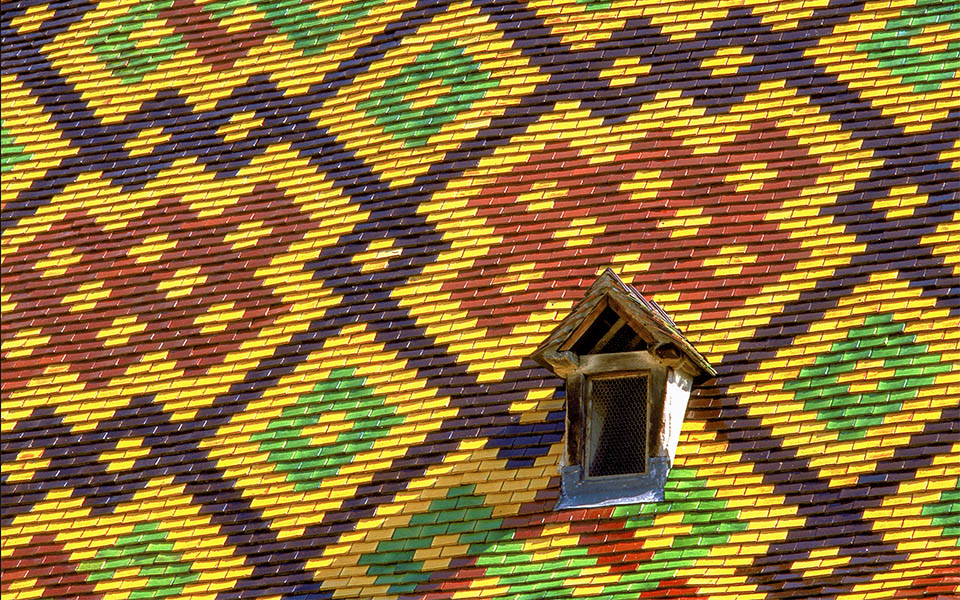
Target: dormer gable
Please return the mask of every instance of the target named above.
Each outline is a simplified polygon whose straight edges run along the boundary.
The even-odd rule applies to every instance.
[[[670,365],[687,372],[698,382],[715,375],[716,371],[682,334],[674,322],[661,307],[621,280],[612,269],[607,268],[590,287],[583,298],[538,347],[532,356],[537,362],[561,376],[569,369],[577,366],[580,356],[640,351],[648,351]]]

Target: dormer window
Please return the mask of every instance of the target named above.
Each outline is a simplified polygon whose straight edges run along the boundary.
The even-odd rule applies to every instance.
[[[693,382],[716,375],[712,367],[689,343],[662,309],[638,293],[608,269],[598,278],[581,301],[534,353],[535,360],[566,380],[567,408],[564,458],[561,466],[562,494],[557,508],[597,506],[662,500],[666,478],[673,461],[683,419]]]
[[[586,435],[586,456],[587,476],[592,477],[618,476],[645,473],[648,448],[648,374],[605,374],[587,378]]]

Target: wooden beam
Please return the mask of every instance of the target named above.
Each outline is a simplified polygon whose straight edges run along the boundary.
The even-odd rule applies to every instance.
[[[626,323],[622,317],[617,320],[617,321],[600,339],[590,350],[588,354],[595,354],[613,338],[613,336],[617,334],[622,327],[626,326]]]
[[[573,332],[559,348],[560,351],[566,351],[573,347],[579,339],[590,327],[608,305],[607,297],[604,297],[590,312],[580,323]]]

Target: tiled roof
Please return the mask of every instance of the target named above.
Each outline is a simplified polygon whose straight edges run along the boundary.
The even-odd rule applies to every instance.
[[[3,598],[397,598],[401,599],[872,598],[955,597],[960,583],[960,9],[955,1],[497,0],[208,0],[13,0],[2,10],[2,481]],[[720,374],[694,391],[663,503],[557,512],[564,387],[528,357],[607,266],[666,311]]]

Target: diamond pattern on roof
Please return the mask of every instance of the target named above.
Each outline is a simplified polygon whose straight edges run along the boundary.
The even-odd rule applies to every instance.
[[[135,5],[109,23],[99,28],[89,42],[96,56],[118,77],[125,83],[140,82],[146,73],[154,71],[161,64],[170,60],[177,51],[186,47],[180,35],[168,35],[158,38],[147,37],[147,43],[138,42],[138,38],[142,39],[144,27],[149,23],[162,20],[161,15],[174,6],[174,0],[146,0]]]
[[[428,137],[440,131],[441,126],[452,121],[475,100],[482,99],[485,90],[496,87],[498,80],[490,78],[490,73],[481,71],[476,63],[450,40],[433,44],[427,52],[417,55],[413,63],[405,65],[397,75],[384,81],[383,88],[370,92],[370,99],[359,103],[357,108],[369,115],[376,116],[375,122],[383,127],[384,132],[392,133],[395,139],[404,139],[406,148],[426,145]]]
[[[2,122],[2,593],[4,598],[193,598],[197,600],[375,598],[398,600],[598,598],[843,599],[955,597],[959,592],[960,332],[957,9],[946,1],[480,0],[208,0],[14,0],[3,4]],[[528,357],[607,267],[661,307],[720,373],[692,395],[663,503],[558,511],[566,390]]]
[[[913,6],[905,6],[897,18],[889,20],[883,30],[874,33],[869,41],[858,44],[857,50],[867,52],[870,58],[878,61],[878,66],[891,70],[892,74],[901,76],[904,83],[914,84],[914,92],[936,91],[943,81],[952,79],[960,67],[960,39],[950,33],[960,29],[960,15],[953,7],[935,0],[920,0]],[[938,34],[945,34],[940,40]]]
[[[933,383],[937,374],[948,373],[952,366],[944,364],[940,355],[928,352],[926,345],[914,345],[915,335],[904,335],[904,324],[894,322],[891,314],[880,314],[866,319],[863,327],[850,330],[846,339],[831,345],[829,352],[818,355],[813,366],[803,368],[796,379],[785,384],[783,389],[795,392],[795,399],[804,400],[804,410],[817,410],[817,417],[826,421],[828,429],[840,430],[838,440],[861,439],[866,436],[866,428],[883,423],[886,414],[900,410],[904,401],[915,398],[920,388]],[[877,370],[882,371],[884,376],[877,377]]]

